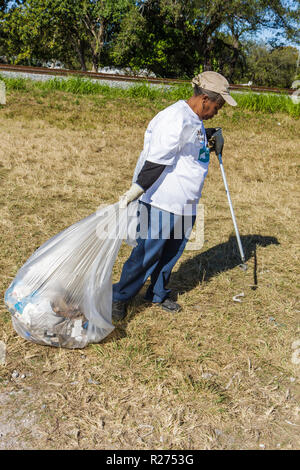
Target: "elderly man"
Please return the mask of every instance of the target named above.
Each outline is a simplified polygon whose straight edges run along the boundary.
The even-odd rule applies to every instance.
[[[223,76],[215,72],[209,71],[199,75],[192,80],[195,94],[186,101],[180,100],[157,114],[150,122],[145,133],[144,146],[137,167],[143,165],[130,189],[120,198],[120,206],[125,207],[132,201],[139,198],[140,216],[140,225],[147,226],[146,233],[137,239],[137,245],[124,265],[119,283],[113,285],[113,300],[112,317],[114,321],[122,320],[126,315],[128,302],[136,295],[150,276],[151,283],[145,296],[145,300],[160,305],[165,311],[176,312],[181,309],[180,305],[170,298],[170,290],[166,289],[173,267],[183,252],[196,217],[196,211],[209,165],[209,154],[212,149],[218,154],[222,152],[224,142],[221,130],[215,128],[205,129],[202,121],[212,119],[226,102],[233,106],[237,104],[228,91],[229,83]]]

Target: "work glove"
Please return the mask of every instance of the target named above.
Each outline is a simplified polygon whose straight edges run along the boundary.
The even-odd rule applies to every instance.
[[[210,151],[215,151],[216,155],[222,154],[224,143],[224,139],[222,133],[222,128],[219,127],[219,128],[212,129],[214,128],[208,129],[206,129],[206,135],[208,130],[214,131],[216,132],[212,132],[211,136],[208,140]]]
[[[119,207],[122,209],[126,208],[129,203],[136,199],[144,193],[144,189],[142,187],[135,183],[133,183],[129,190],[120,197],[119,202]]]
[[[210,140],[212,136],[217,130],[217,128],[205,128],[206,136],[208,141],[210,141]]]

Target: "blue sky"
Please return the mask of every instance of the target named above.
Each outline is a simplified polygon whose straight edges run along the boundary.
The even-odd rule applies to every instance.
[[[278,29],[279,30],[275,30],[268,28],[264,28],[261,32],[257,33],[256,32],[254,37],[253,35],[253,39],[255,39],[255,41],[264,42],[268,43],[270,40],[275,39],[276,35],[276,33],[282,33],[282,30]],[[299,44],[296,43],[286,39],[281,36],[282,41],[284,45],[291,46],[295,47],[299,49]]]

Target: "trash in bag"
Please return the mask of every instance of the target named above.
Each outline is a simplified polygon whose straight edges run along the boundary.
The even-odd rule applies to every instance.
[[[120,209],[118,203],[102,208],[93,214],[65,229],[38,248],[18,272],[15,278],[5,293],[5,303],[12,315],[12,323],[18,334],[24,338],[39,344],[68,348],[82,348],[91,343],[97,343],[104,339],[114,328],[111,321],[112,301],[112,269],[123,240],[134,242],[137,219],[138,201],[134,201],[125,209]]]

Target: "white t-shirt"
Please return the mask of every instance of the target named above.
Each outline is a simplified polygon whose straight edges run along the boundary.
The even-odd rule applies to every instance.
[[[208,171],[209,159],[209,151],[207,147],[207,140],[203,123],[190,107],[184,100],[180,100],[157,114],[151,121],[146,130],[144,140],[144,147],[137,164],[138,169],[145,160],[167,166],[164,171],[148,190],[141,196],[140,200],[161,209],[181,215],[195,215],[197,205],[201,196],[204,181]]]

